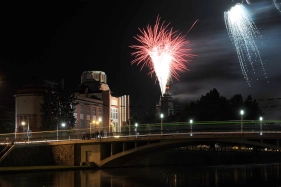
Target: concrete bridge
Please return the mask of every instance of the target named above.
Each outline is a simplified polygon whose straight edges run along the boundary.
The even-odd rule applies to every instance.
[[[128,160],[134,158],[142,157],[146,154],[163,150],[179,148],[185,148],[189,146],[206,145],[219,149],[231,145],[243,145],[257,149],[264,149],[279,150],[280,148],[279,142],[281,137],[281,132],[269,132],[262,135],[255,133],[226,133],[197,133],[192,136],[189,134],[176,134],[152,135],[146,135],[135,137],[121,137],[113,139],[104,139],[100,142],[89,145],[81,145],[81,162],[94,162],[99,167],[110,167],[111,165],[120,166]],[[195,147],[192,149],[199,149]]]
[[[129,166],[131,162],[157,152],[179,148],[196,150],[201,149],[214,149],[232,151],[253,151],[251,150],[265,151],[269,150],[277,152],[281,149],[280,145],[281,131],[269,131],[262,134],[262,135],[257,132],[206,132],[184,133],[154,134],[123,136],[114,136],[105,138],[84,140],[76,139],[72,140],[48,141],[17,142],[13,145],[7,145],[11,147],[1,155],[0,164],[3,162],[7,165],[6,160],[10,161],[16,159],[17,153],[25,152],[25,150],[29,150],[29,153],[22,154],[20,159],[25,161],[25,163],[19,163],[19,165],[28,165],[29,160],[32,164],[32,159],[38,159],[39,156],[33,155],[39,149],[35,147],[43,147],[43,151],[50,151],[57,155],[52,156],[55,158],[60,157],[60,163],[56,163],[54,164],[69,165],[92,165],[99,168],[114,167],[124,167]],[[66,161],[62,158],[68,158],[69,162]],[[28,158],[24,158],[22,157],[27,154]],[[45,165],[42,157],[42,165]],[[59,151],[53,151],[56,146],[55,150],[61,150]],[[42,155],[42,149],[39,151]],[[52,149],[47,147],[53,147]]]

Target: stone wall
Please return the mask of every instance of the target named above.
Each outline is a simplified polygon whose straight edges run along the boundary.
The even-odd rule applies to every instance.
[[[0,167],[3,166],[42,166],[51,165],[70,166],[74,166],[74,145],[68,144],[70,145],[58,145],[26,146],[15,146],[8,156],[4,158],[4,160],[0,163]]]

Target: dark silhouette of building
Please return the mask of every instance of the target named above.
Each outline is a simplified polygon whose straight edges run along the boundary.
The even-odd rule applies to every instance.
[[[165,118],[166,117],[173,116],[174,114],[174,103],[173,98],[169,90],[169,83],[168,85],[167,83],[165,92],[162,97],[161,95],[160,98],[158,105],[156,105],[156,107],[157,115],[160,116],[160,114],[163,114]]]

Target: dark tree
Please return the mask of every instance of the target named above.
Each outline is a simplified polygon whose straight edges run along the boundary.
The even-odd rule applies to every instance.
[[[157,117],[155,113],[156,113],[156,110],[151,107],[149,107],[147,111],[145,113],[143,118],[142,123],[155,123],[157,119],[156,119]]]
[[[248,120],[257,120],[262,113],[262,112],[256,100],[253,100],[251,95],[249,95],[246,99],[244,103],[245,112],[245,116],[244,118]]]
[[[130,123],[132,128],[133,127],[134,129],[135,123],[141,124],[142,122],[143,124],[143,117],[139,117],[141,116],[136,113],[133,113],[131,116]]]
[[[185,122],[190,120],[188,119],[196,119],[196,115],[198,108],[197,110],[198,105],[198,101],[191,101],[190,103],[186,104],[184,109],[180,112],[177,114],[176,119],[178,121],[180,121]]]
[[[199,100],[188,103],[182,111],[177,114],[176,119],[178,121],[188,121],[189,119],[193,119],[199,121],[216,121],[231,120],[235,120],[240,119],[240,111],[242,108],[245,112],[245,119],[256,120],[262,113],[261,109],[260,109],[256,100],[253,100],[251,96],[248,96],[244,103],[242,94],[237,94],[230,98],[229,100],[222,96],[221,96],[219,92],[214,88],[209,92],[202,96]]]
[[[11,109],[4,107],[5,108],[0,108],[0,133],[11,133],[15,132],[15,111],[12,109]]]
[[[198,103],[199,106],[197,108],[196,115],[198,119],[202,121],[207,120],[213,120],[217,121],[221,120],[225,120],[229,118],[229,108],[227,99],[225,97],[221,96],[219,92],[214,88],[204,96],[201,97]]]
[[[44,100],[43,104],[41,104],[42,122],[41,130],[53,130],[61,126],[62,123],[65,123],[66,127],[66,129],[70,129],[74,127],[76,119],[74,116],[75,105],[76,105],[75,101],[75,97],[74,95],[69,93],[64,90],[61,84],[57,84],[57,86],[53,89],[54,88],[49,88],[44,96],[43,100]]]
[[[240,119],[240,110],[244,109],[244,105],[243,98],[241,94],[237,94],[233,96],[232,96],[229,101],[230,113],[230,120],[235,120]]]

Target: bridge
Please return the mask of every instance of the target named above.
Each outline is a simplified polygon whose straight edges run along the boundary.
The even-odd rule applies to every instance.
[[[279,151],[280,147],[281,129],[279,123],[268,123],[264,125],[261,132],[260,123],[246,123],[241,131],[241,124],[236,122],[235,124],[217,123],[214,125],[206,127],[206,124],[197,125],[192,127],[172,124],[168,125],[166,124],[162,131],[158,129],[151,129],[138,131],[136,128],[133,134],[119,133],[93,139],[92,138],[84,140],[80,138],[70,138],[69,133],[61,131],[59,140],[56,136],[43,139],[33,137],[30,142],[19,140],[14,142],[14,146],[8,143],[5,144],[11,148],[4,152],[0,159],[0,163],[8,157],[13,152],[12,150],[16,148],[51,145],[51,146],[74,145],[75,165],[91,164],[99,168],[108,167],[119,167],[126,166],[128,161],[144,157],[149,154],[166,150],[176,149],[197,150],[207,150],[230,151]]]

